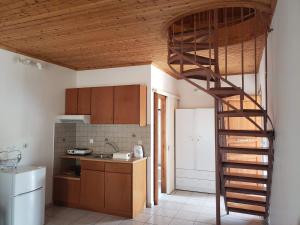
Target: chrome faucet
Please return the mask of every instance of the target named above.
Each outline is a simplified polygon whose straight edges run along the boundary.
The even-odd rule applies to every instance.
[[[107,139],[105,139],[105,145],[108,145],[112,147],[114,152],[119,152],[120,151],[118,147],[115,143],[107,141],[109,140]]]

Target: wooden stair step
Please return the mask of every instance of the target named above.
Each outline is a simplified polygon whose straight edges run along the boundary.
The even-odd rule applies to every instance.
[[[243,109],[245,110],[233,111],[234,110],[228,111],[218,112],[218,117],[260,117],[264,116],[266,112],[265,110],[249,109]]]
[[[185,43],[181,44],[180,42],[175,42],[173,46],[171,44],[171,46],[173,49],[181,52],[181,50],[184,52],[192,52],[196,50],[196,51],[210,49],[208,48],[213,47],[213,45],[210,46],[209,43],[197,43],[195,46],[195,43]]]
[[[218,132],[219,135],[224,135],[237,136],[241,136],[258,137],[272,137],[274,136],[274,132],[272,131],[268,131],[250,130],[233,130],[223,129],[219,129]]]
[[[231,212],[241,213],[253,215],[261,216],[265,217],[266,215],[266,211],[265,207],[257,206],[248,205],[244,204],[232,203],[228,203],[227,206],[228,206],[228,210]]]
[[[193,61],[195,61],[200,64],[203,65],[210,65],[210,61],[209,58],[192,54],[188,53],[183,53],[183,55]],[[181,57],[179,55],[175,54],[169,58],[169,63],[171,64],[175,64],[180,65],[181,61]],[[186,65],[195,65],[195,64],[187,60],[183,59],[183,63]],[[215,59],[211,59],[211,65],[214,65],[215,63]]]
[[[226,201],[229,202],[245,204],[249,205],[253,205],[265,207],[266,205],[266,197],[264,196],[249,195],[245,194],[235,193],[230,192],[226,192]]]
[[[230,87],[222,87],[218,88],[211,88],[210,87],[209,92],[221,98],[225,98],[233,96],[240,95],[242,92],[242,90],[237,89]]]
[[[231,192],[237,193],[248,194],[259,195],[266,196],[267,192],[267,188],[266,187],[258,186],[243,184],[238,184],[226,182],[225,185],[225,187],[226,191]]]
[[[267,175],[259,174],[242,173],[232,172],[226,172],[228,171],[224,172],[224,177],[226,181],[235,181],[248,182],[252,183],[267,184],[268,179]]]
[[[191,79],[204,80],[206,81],[207,80],[207,76],[210,76],[209,72],[205,70],[201,69],[192,69],[184,71],[181,75],[183,76]],[[210,81],[216,81],[212,78],[210,78]]]
[[[226,160],[222,162],[222,166],[225,168],[234,168],[245,169],[262,170],[267,170],[268,168],[268,163],[264,162],[245,161],[243,161],[245,160]]]
[[[210,32],[209,29],[199,29],[195,31],[194,30],[190,31],[174,33],[173,35],[173,39],[174,38],[180,41],[181,40],[183,39],[184,40],[187,38],[192,38],[194,39],[195,37],[198,38],[200,37],[209,35]]]
[[[224,153],[244,154],[264,155],[268,155],[269,153],[269,148],[261,148],[263,147],[258,148],[254,148],[246,147],[248,148],[240,147],[219,147],[220,150]]]

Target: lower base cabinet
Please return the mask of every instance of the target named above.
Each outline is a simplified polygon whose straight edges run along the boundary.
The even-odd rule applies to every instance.
[[[112,211],[113,212],[118,212],[128,214],[130,214],[132,209],[132,175],[126,174],[116,173],[112,173],[108,172],[106,173],[105,174],[105,208]]]
[[[53,199],[55,204],[79,208],[104,213],[126,217],[133,218],[143,211],[146,205],[146,159],[133,160],[129,162],[123,163],[110,161],[110,162],[98,160],[88,160],[80,158],[81,162],[81,174],[80,178],[68,178],[64,176],[58,176],[54,177],[54,186]]]
[[[79,178],[71,178],[63,176],[56,176],[55,178],[54,176],[53,195],[53,200],[54,204],[65,206],[78,208],[80,204],[80,185],[81,183]]]
[[[82,170],[81,173],[81,187],[80,202],[80,206],[85,209],[97,211],[100,211],[104,209],[104,172],[95,171],[89,170]]]

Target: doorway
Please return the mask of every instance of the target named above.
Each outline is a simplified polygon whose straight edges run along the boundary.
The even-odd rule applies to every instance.
[[[158,93],[154,93],[154,205],[158,205],[160,193],[166,193],[167,186],[166,169],[166,101],[167,97]]]

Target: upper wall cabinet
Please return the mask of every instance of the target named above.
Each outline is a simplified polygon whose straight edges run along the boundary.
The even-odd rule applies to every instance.
[[[113,124],[114,121],[113,116],[113,104],[114,98],[113,100],[114,92],[114,88],[112,87],[95,87],[97,88],[92,88],[92,95],[91,106],[92,104],[91,111],[92,111],[91,116],[91,123],[94,124]]]
[[[78,114],[81,115],[90,115],[91,113],[91,88],[79,88],[78,91]]]
[[[74,88],[70,89],[66,89],[65,109],[65,114],[68,115],[90,115],[91,113],[91,88]]]
[[[66,89],[65,102],[65,114],[68,115],[76,115],[78,111],[78,90],[77,88],[73,88],[71,89]]]
[[[129,85],[125,86],[105,87],[82,88],[66,89],[66,115],[91,115],[91,124],[137,124],[141,126],[146,126],[147,120],[147,87],[144,85]]]
[[[147,121],[147,114],[146,110],[147,98],[147,91],[146,86],[142,85],[130,85],[126,86],[118,86],[114,87],[114,124],[138,124],[141,126],[145,126]]]

